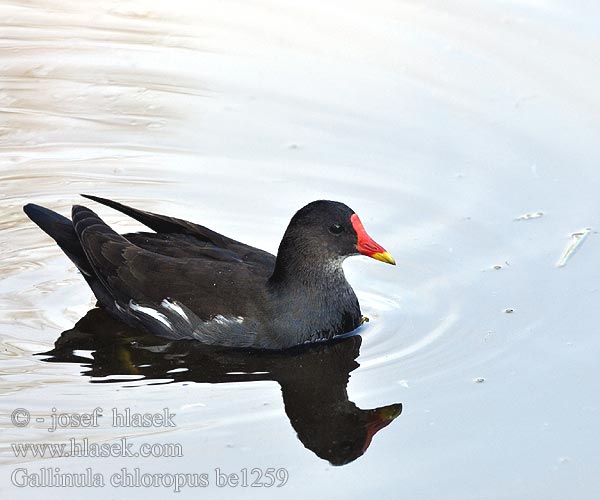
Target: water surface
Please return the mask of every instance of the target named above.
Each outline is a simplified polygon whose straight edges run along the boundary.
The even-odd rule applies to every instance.
[[[56,491],[65,498],[80,498],[81,489],[14,488],[9,476],[18,467],[79,472],[88,467],[108,476],[124,467],[151,473],[207,472],[212,480],[207,488],[185,490],[179,495],[217,497],[224,492],[214,484],[215,468],[232,473],[247,468],[285,468],[290,478],[283,488],[227,488],[227,497],[351,498],[358,497],[439,499],[590,498],[597,494],[598,351],[599,215],[600,46],[597,25],[600,7],[587,1],[326,2],[204,2],[171,1],[82,3],[13,0],[0,5],[0,230],[1,454],[0,489],[14,499]],[[290,216],[302,205],[321,197],[345,202],[359,214],[370,234],[396,257],[396,268],[361,257],[348,260],[344,268],[370,321],[355,338],[286,357],[255,358],[158,343],[121,330],[97,313],[88,286],[56,246],[20,211],[23,203],[34,202],[67,214],[81,191],[112,198],[141,208],[197,222],[274,253]],[[10,443],[51,443],[86,438],[93,442],[181,443],[183,458],[16,458]],[[176,427],[114,428],[107,419],[100,427],[48,430],[48,424],[33,421],[56,412],[90,412],[96,409],[158,413],[165,407],[175,414]],[[170,488],[106,488],[86,488],[89,498],[171,495]],[[122,233],[141,226],[110,209],[92,207]],[[15,408],[27,408],[33,419],[27,427],[14,427],[9,418]],[[587,235],[573,252],[574,232]],[[94,330],[106,331],[106,342],[88,334]]]

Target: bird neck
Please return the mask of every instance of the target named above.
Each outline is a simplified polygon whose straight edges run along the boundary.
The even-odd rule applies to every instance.
[[[268,282],[268,287],[274,298],[273,302],[274,330],[291,330],[298,343],[323,339],[351,331],[359,326],[361,316],[359,303],[353,289],[346,280],[342,267],[344,258],[339,256],[327,258],[320,248],[318,256],[311,252],[311,247],[307,246],[291,245],[282,240],[278,254],[274,271]]]
[[[338,288],[340,286],[348,286],[342,267],[344,258],[339,256],[329,256],[316,252],[309,246],[294,242],[292,239],[284,238],[281,243],[278,252],[274,271],[269,281],[274,285],[287,285],[297,287],[301,286],[316,289]]]

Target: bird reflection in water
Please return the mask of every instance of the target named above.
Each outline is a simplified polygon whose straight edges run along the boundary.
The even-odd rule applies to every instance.
[[[280,384],[286,413],[301,442],[318,456],[334,465],[348,464],[364,454],[370,445],[374,435],[401,414],[402,404],[398,403],[364,411],[348,400],[347,387],[350,372],[359,366],[356,360],[359,354],[362,337],[355,335],[324,343],[301,346],[283,351],[255,351],[207,346],[195,341],[170,341],[132,329],[96,308],[89,311],[73,328],[62,333],[55,343],[54,349],[40,355],[48,356],[44,361],[77,363],[89,368],[81,374],[96,378],[111,378],[92,382],[122,382],[129,379],[119,379],[118,375],[135,375],[148,379],[160,379],[175,382],[218,383],[273,380]],[[80,350],[93,351],[93,361],[76,353]]]

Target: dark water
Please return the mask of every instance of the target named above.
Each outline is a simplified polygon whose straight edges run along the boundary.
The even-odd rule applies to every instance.
[[[0,252],[0,428],[0,491],[14,499],[59,494],[65,498],[131,498],[173,495],[173,486],[110,486],[112,474],[207,474],[207,486],[182,487],[181,497],[307,498],[532,499],[593,498],[598,490],[597,420],[600,402],[595,385],[598,375],[598,260],[600,84],[598,7],[588,2],[381,2],[375,5],[358,2],[152,2],[55,3],[13,1],[0,5]],[[365,258],[348,259],[344,269],[370,322],[349,338],[279,354],[210,349],[191,343],[170,343],[126,329],[96,310],[91,292],[61,251],[22,214],[21,205],[31,201],[67,214],[81,191],[108,197],[145,209],[197,222],[273,253],[293,212],[310,201],[322,198],[344,201],[359,214],[370,234],[396,257],[395,269]],[[155,453],[175,444],[176,456],[51,457],[17,456],[12,444],[67,444],[72,437],[78,443],[156,445]],[[18,470],[101,474],[107,485],[87,488],[16,487],[11,475]],[[174,425],[112,426],[115,413],[171,415]],[[101,407],[99,425],[52,428],[53,415],[91,414]],[[117,213],[95,206],[102,217],[120,232],[141,228]],[[263,486],[217,486],[224,473],[262,479]],[[31,422],[21,427],[23,413],[10,417],[18,407],[28,410]],[[270,467],[276,484],[265,487]]]

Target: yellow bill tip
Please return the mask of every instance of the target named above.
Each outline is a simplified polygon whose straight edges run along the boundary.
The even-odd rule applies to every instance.
[[[372,257],[372,258],[392,265],[396,265],[396,263],[394,259],[391,254],[387,251],[383,252],[379,252],[375,253],[369,256]]]
[[[399,416],[402,412],[402,404],[398,403],[382,407],[377,409],[376,412],[379,418],[386,420],[393,420]]]

